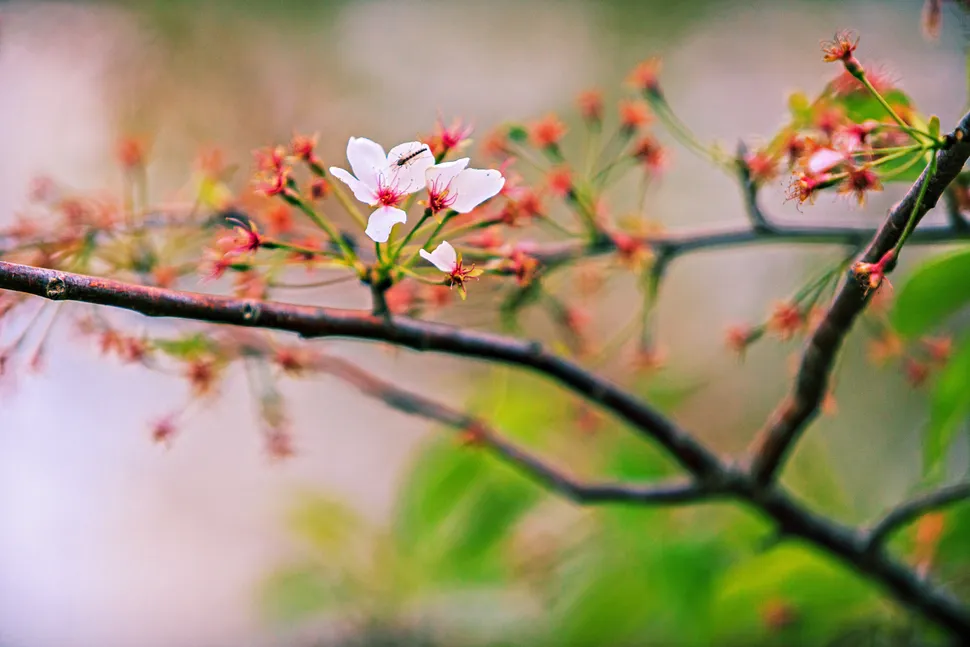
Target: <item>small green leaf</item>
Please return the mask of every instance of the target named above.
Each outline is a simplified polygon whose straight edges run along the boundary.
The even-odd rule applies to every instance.
[[[225,209],[231,202],[233,196],[231,191],[226,184],[210,177],[204,177],[199,181],[198,196],[198,200],[200,204],[210,209],[219,210]]]
[[[917,151],[913,152],[879,165],[879,175],[881,180],[885,183],[897,182],[909,184],[913,182],[920,176],[929,160],[923,152]]]
[[[330,608],[338,602],[334,597],[332,584],[319,572],[308,565],[290,567],[275,573],[266,580],[260,592],[261,606],[271,622],[282,624],[295,623],[313,617]]]
[[[802,92],[794,92],[789,96],[788,103],[788,107],[794,121],[798,124],[804,124],[809,122],[811,117],[811,105],[807,96]]]
[[[741,562],[723,574],[715,601],[714,624],[721,640],[713,642],[732,644],[760,644],[773,639],[770,644],[813,645],[826,644],[841,633],[849,623],[873,618],[878,612],[879,595],[873,585],[819,553],[799,546],[781,546],[766,553],[759,554]],[[791,611],[791,625],[773,626],[769,614],[772,605],[781,605]]]
[[[933,115],[929,121],[928,127],[928,131],[931,136],[935,138],[939,138],[940,134],[940,120],[937,115]]]
[[[353,545],[354,541],[360,542],[370,531],[364,520],[347,504],[323,495],[311,493],[302,494],[289,512],[289,524],[291,531],[321,553],[333,556]]]
[[[933,392],[930,413],[930,420],[924,436],[924,475],[932,481],[941,477],[948,451],[961,425],[965,423],[970,413],[970,353],[970,336],[961,342],[956,351],[940,375]]]
[[[970,247],[932,258],[916,269],[898,291],[890,317],[894,327],[903,337],[914,338],[924,334],[970,303]]]
[[[854,123],[862,123],[868,120],[874,120],[884,122],[890,118],[885,109],[877,99],[867,92],[851,92],[844,95],[832,96],[833,105],[840,105],[845,109],[847,117]],[[888,104],[894,108],[911,108],[912,104],[908,96],[900,90],[891,90],[883,95]]]
[[[543,294],[542,283],[536,278],[523,286],[514,286],[502,300],[499,307],[502,326],[505,330],[517,330],[520,313],[527,307],[535,304]]]
[[[215,349],[214,343],[205,335],[200,333],[189,336],[171,339],[157,339],[152,342],[157,349],[171,356],[182,359],[189,359],[212,353]]]
[[[528,139],[528,132],[522,125],[510,125],[508,131],[508,137],[513,141],[519,143],[525,143]]]

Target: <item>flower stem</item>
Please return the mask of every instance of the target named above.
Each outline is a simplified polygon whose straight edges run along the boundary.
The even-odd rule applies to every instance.
[[[538,219],[539,224],[544,225],[550,229],[566,236],[570,238],[577,238],[581,235],[572,231],[549,216]]]
[[[937,167],[937,157],[934,153],[930,162],[927,167],[925,178],[921,185],[912,211],[901,236],[899,240],[893,248],[894,255],[897,259],[901,249],[915,228],[918,221],[919,211],[921,207],[929,185],[935,175]]]
[[[410,241],[416,233],[431,216],[432,212],[430,208],[426,208],[420,220],[411,229],[391,256],[392,261],[397,260],[405,247]]]
[[[440,280],[436,280],[430,279],[412,270],[405,267],[401,268],[402,273],[411,278],[425,284],[432,285],[443,285],[444,283]]]
[[[880,104],[889,115],[900,127],[904,131],[916,139],[924,139],[937,144],[937,139],[926,133],[912,127],[904,121],[868,79],[864,71],[860,68],[858,72],[854,75],[866,88]]]
[[[702,157],[732,173],[734,169],[732,162],[718,158],[714,151],[703,145],[682,121],[676,115],[663,97],[648,92],[645,96],[658,117],[667,128],[671,135],[686,147]]]
[[[368,222],[357,207],[343,191],[342,187],[336,182],[330,182],[332,192],[346,212],[359,224],[361,228],[366,228]]]
[[[431,246],[438,235],[447,223],[457,212],[453,211],[448,211],[432,232],[424,244],[413,252],[403,264],[404,269],[412,266],[419,255],[419,250]]]
[[[318,281],[303,283],[293,283],[274,281],[269,283],[270,287],[285,289],[305,289],[326,287],[350,281],[359,278],[352,274]]]
[[[270,250],[283,250],[310,256],[327,256],[326,250],[315,249],[310,247],[296,245],[282,241],[271,239],[263,239],[260,244],[260,247]]]
[[[453,239],[457,239],[469,232],[490,227],[502,223],[502,218],[493,218],[464,225],[453,230],[449,233],[449,237]]]
[[[357,261],[356,255],[341,235],[335,229],[331,223],[321,216],[311,207],[302,200],[298,195],[287,193],[283,195],[289,203],[297,207],[305,214],[319,227],[323,230],[340,249],[348,263],[353,264]]]

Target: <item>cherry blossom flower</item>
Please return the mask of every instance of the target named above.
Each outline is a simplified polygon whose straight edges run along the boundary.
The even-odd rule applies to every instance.
[[[294,134],[290,144],[290,148],[294,156],[299,159],[311,164],[319,164],[321,160],[315,155],[315,150],[318,140],[318,134],[306,135]]]
[[[450,151],[460,150],[470,143],[469,138],[473,131],[473,127],[464,123],[461,119],[454,119],[450,126],[445,126],[440,116],[436,121],[434,132],[428,142],[436,159],[440,159]]]
[[[654,57],[639,63],[631,72],[628,77],[628,83],[634,88],[646,94],[659,95],[659,81],[658,79],[661,67],[661,62],[659,58]]]
[[[419,142],[408,142],[394,147],[386,154],[381,146],[369,139],[352,137],[348,140],[347,155],[353,174],[339,167],[330,167],[330,173],[349,187],[357,199],[371,206],[379,206],[370,216],[364,233],[378,244],[386,242],[394,225],[406,222],[406,212],[398,207],[407,196],[426,188],[425,171],[434,164],[434,158],[428,146]]]
[[[451,285],[457,286],[462,300],[466,298],[465,284],[468,279],[476,278],[482,274],[483,270],[475,268],[474,265],[468,266],[463,265],[461,257],[447,241],[443,241],[432,253],[423,249],[419,252],[422,258],[430,262],[438,269],[447,274]]]
[[[806,167],[810,175],[818,175],[829,171],[846,160],[845,155],[832,149],[823,147],[814,152],[808,160]]]
[[[824,62],[832,62],[841,61],[848,72],[857,77],[864,74],[863,69],[853,53],[857,48],[859,39],[855,31],[847,30],[836,34],[833,40],[825,41],[821,44]]]
[[[823,59],[825,62],[846,61],[850,59],[857,47],[859,39],[855,32],[848,30],[838,32],[832,40],[822,42],[821,46],[823,53]]]
[[[853,274],[867,293],[871,290],[877,290],[883,282],[891,264],[895,258],[895,250],[888,250],[877,263],[859,262],[854,263],[851,269]]]
[[[588,90],[581,93],[577,99],[577,103],[580,113],[585,121],[589,123],[597,124],[602,121],[603,113],[603,97],[601,92],[597,90]]]
[[[429,167],[425,172],[425,176],[429,195],[428,205],[433,213],[438,213],[449,208],[459,213],[468,213],[483,202],[498,194],[505,184],[505,179],[498,170],[467,169],[469,158],[463,158],[450,162],[446,162]]]
[[[567,131],[566,125],[554,114],[550,114],[545,117],[533,123],[530,129],[530,135],[535,145],[540,148],[556,148]]]

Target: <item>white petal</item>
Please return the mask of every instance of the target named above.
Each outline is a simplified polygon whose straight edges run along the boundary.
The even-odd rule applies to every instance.
[[[378,173],[386,166],[386,158],[383,148],[371,139],[351,137],[348,142],[347,151],[347,157],[355,176],[366,185],[376,189]]]
[[[469,162],[469,158],[464,158],[449,162],[439,163],[428,168],[425,173],[428,186],[434,186],[439,190],[443,190],[456,177],[466,168]]]
[[[353,176],[344,169],[337,167],[330,167],[329,170],[332,175],[347,185],[359,201],[364,202],[372,206],[378,203],[377,197],[373,189]]]
[[[450,208],[460,213],[467,213],[486,200],[498,194],[504,185],[505,179],[498,170],[465,169],[451,182],[451,191],[457,196]]]
[[[826,148],[821,148],[810,157],[808,163],[808,169],[810,174],[818,174],[829,171],[840,163],[845,159],[844,155],[834,150]]]
[[[386,243],[394,225],[400,223],[405,223],[407,219],[406,212],[402,210],[393,207],[383,206],[373,212],[369,218],[365,234],[377,243]]]
[[[457,255],[455,250],[447,241],[443,241],[434,251],[430,253],[423,249],[419,252],[421,257],[429,261],[439,270],[446,273],[451,273],[457,264]]]

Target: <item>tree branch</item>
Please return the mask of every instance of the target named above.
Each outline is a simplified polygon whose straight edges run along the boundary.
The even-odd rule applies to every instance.
[[[398,411],[436,421],[467,434],[470,443],[480,444],[497,456],[543,486],[579,504],[593,504],[610,502],[679,504],[695,502],[725,495],[726,490],[707,487],[683,479],[664,484],[637,485],[617,483],[589,484],[581,482],[507,440],[493,428],[482,420],[419,395],[400,388],[369,373],[349,362],[332,356],[327,356],[314,363],[315,370],[335,376]]]
[[[483,421],[392,385],[343,360],[327,357],[315,368],[335,375],[399,411],[428,418],[467,432],[509,463],[552,491],[581,504],[612,502],[659,505],[666,504],[687,504],[731,497],[746,503],[770,518],[776,523],[782,536],[801,538],[829,552],[851,568],[869,576],[900,600],[916,608],[957,635],[970,635],[970,612],[955,598],[924,580],[904,564],[885,554],[870,552],[867,534],[816,514],[793,499],[790,495],[778,486],[762,487],[748,475],[736,471],[729,464],[719,463],[717,472],[708,479],[708,484],[681,482],[659,485],[637,486],[611,484],[587,485],[579,483],[504,440]]]
[[[752,446],[751,470],[758,483],[768,483],[773,479],[803,429],[815,416],[826,391],[835,358],[856,317],[864,310],[871,293],[850,276],[841,289],[807,343],[792,392],[772,414]],[[970,113],[967,113],[950,136],[954,144],[937,153],[937,172],[929,179],[927,168],[900,202],[896,204],[862,256],[864,262],[875,263],[894,247],[899,240],[913,211],[923,183],[930,182],[916,216],[917,223],[937,202],[946,188],[957,176],[970,155],[970,143],[966,136],[970,123]]]
[[[796,501],[775,483],[764,487],[749,477],[747,490],[741,497],[774,520],[783,536],[802,538],[841,560],[845,565],[870,578],[892,594],[896,599],[920,611],[926,616],[958,637],[970,636],[970,610],[957,598],[918,575],[915,571],[886,553],[869,551],[865,533],[817,514]]]
[[[639,432],[659,443],[691,474],[702,479],[714,473],[718,465],[717,457],[653,408],[606,379],[590,373],[577,364],[548,352],[540,343],[401,317],[375,317],[370,313],[201,294],[129,284],[113,280],[10,263],[0,262],[0,288],[24,292],[54,300],[72,300],[127,309],[155,317],[171,317],[215,323],[295,332],[305,338],[339,337],[386,342],[420,351],[432,351],[489,360],[530,369],[548,377],[627,421]]]
[[[785,491],[775,486],[764,489],[748,476],[723,463],[719,464],[717,473],[710,478],[707,485],[688,482],[641,486],[618,484],[589,485],[580,483],[506,441],[483,421],[392,385],[343,360],[327,357],[314,366],[319,370],[336,375],[371,396],[402,412],[427,418],[466,432],[511,465],[556,493],[580,504],[615,502],[656,505],[688,504],[732,497],[748,504],[774,520],[782,536],[801,538],[829,552],[851,568],[869,576],[900,600],[916,608],[957,635],[966,635],[970,630],[970,614],[958,600],[919,577],[905,565],[885,554],[873,554],[869,549],[866,534],[816,514],[797,502]]]
[[[706,228],[702,231],[682,231],[652,238],[646,242],[655,251],[668,250],[674,258],[692,252],[728,248],[756,244],[780,244],[791,243],[859,247],[879,233],[878,229],[858,227],[819,227],[800,225],[785,225],[771,224],[769,229],[756,230],[749,227],[728,227],[716,230]],[[581,241],[569,241],[539,245],[530,255],[546,265],[554,266],[589,257],[608,254],[615,251],[615,244],[608,238],[591,244]],[[943,244],[963,240],[970,240],[970,228],[947,225],[923,227],[916,229],[907,241],[907,245],[926,245]]]
[[[645,486],[581,483],[505,440],[479,420],[383,382],[348,363],[330,359],[330,371],[399,410],[465,429],[505,460],[553,490],[580,503],[619,501],[647,504],[686,503],[728,495],[759,510],[775,522],[783,536],[800,537],[870,577],[898,599],[959,636],[970,635],[970,611],[883,551],[872,550],[896,527],[951,499],[938,493],[900,506],[867,533],[820,516],[797,502],[772,480],[804,427],[813,419],[825,390],[836,353],[855,318],[865,307],[867,295],[855,281],[845,283],[807,345],[792,393],[775,412],[754,447],[750,473],[736,469],[640,399],[535,342],[406,318],[375,316],[369,313],[208,295],[134,285],[108,279],[0,262],[0,287],[55,300],[72,300],[127,309],[147,315],[293,332],[307,338],[338,337],[385,342],[422,351],[433,351],[492,361],[534,370],[606,409],[661,446],[694,477],[688,482]],[[814,228],[773,225],[761,212],[755,200],[754,185],[742,175],[742,182],[753,227],[712,232],[673,234],[647,242],[665,263],[687,252],[761,242],[787,242],[859,245],[873,237],[862,259],[874,263],[898,241],[923,183],[929,182],[917,220],[933,206],[970,155],[966,134],[970,121],[969,113],[950,137],[954,144],[938,153],[938,172],[928,180],[925,171],[878,231],[859,228]],[[582,257],[615,251],[614,242],[603,236],[593,243],[566,243],[541,247],[534,255],[549,266]],[[969,229],[951,226],[919,229],[908,241],[914,244],[970,239]]]
[[[941,509],[965,500],[970,500],[970,482],[966,482],[943,487],[933,492],[929,492],[902,503],[888,512],[884,517],[871,527],[867,536],[867,547],[870,551],[880,549],[892,534],[896,531],[927,513]]]
[[[497,361],[538,371],[632,424],[640,433],[661,443],[673,458],[693,474],[696,487],[679,483],[642,487],[579,484],[536,460],[531,462],[508,446],[503,458],[515,461],[540,481],[566,496],[583,498],[583,502],[624,500],[633,503],[683,503],[727,493],[759,510],[775,522],[784,536],[801,538],[827,551],[849,567],[868,575],[892,595],[956,635],[970,635],[970,614],[959,602],[916,575],[912,570],[885,554],[868,552],[864,534],[807,510],[776,485],[763,486],[728,463],[724,463],[691,436],[643,402],[604,379],[545,351],[540,344],[404,318],[381,319],[364,312],[329,309],[198,294],[127,284],[118,281],[0,262],[0,289],[10,289],[56,300],[73,300],[128,309],[150,316],[164,316],[248,327],[292,331],[306,337],[341,337],[381,341],[421,350],[428,350]],[[425,411],[394,393],[384,393],[397,408],[417,414]],[[433,413],[456,423],[463,421],[438,408]]]

